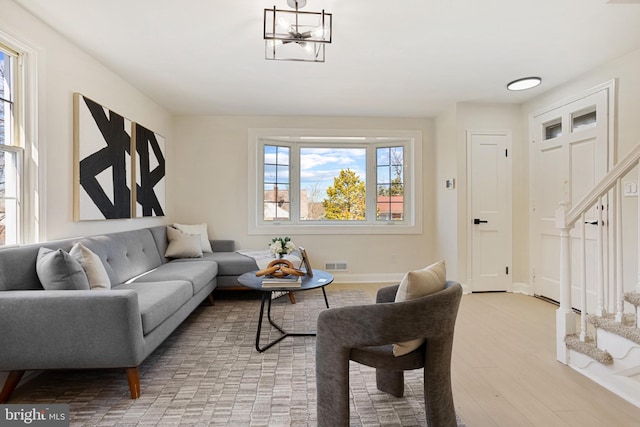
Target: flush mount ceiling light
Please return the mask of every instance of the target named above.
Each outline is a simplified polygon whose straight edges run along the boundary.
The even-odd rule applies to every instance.
[[[529,89],[540,85],[542,81],[540,77],[528,77],[524,78],[518,79],[507,84],[507,90],[517,91]]]
[[[287,4],[295,10],[280,10],[275,6],[271,9],[264,9],[264,24],[265,58],[271,60],[281,60],[319,62],[325,62],[325,45],[331,43],[332,29],[332,14],[323,12],[308,12],[300,11],[306,4],[306,0],[287,0]]]

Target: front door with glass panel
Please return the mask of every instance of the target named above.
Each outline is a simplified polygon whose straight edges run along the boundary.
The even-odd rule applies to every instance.
[[[532,239],[531,276],[535,294],[559,301],[560,297],[560,248],[559,231],[555,226],[555,213],[561,202],[566,201],[575,205],[607,173],[612,152],[609,147],[609,104],[612,91],[609,86],[585,96],[532,116],[531,175],[531,235]],[[586,217],[587,258],[594,259],[598,212],[594,208]],[[595,290],[595,263],[588,261],[587,282],[588,293],[593,294]],[[579,275],[574,264],[572,275],[572,285],[575,301],[577,301]],[[576,227],[571,234],[573,242],[579,238],[580,227]],[[579,245],[573,244],[573,252],[578,251]]]

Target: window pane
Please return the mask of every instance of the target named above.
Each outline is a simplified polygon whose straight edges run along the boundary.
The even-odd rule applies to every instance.
[[[0,245],[13,244],[17,244],[18,228],[18,202],[17,198],[18,194],[18,171],[17,154],[13,152],[0,152]]]
[[[384,147],[377,149],[377,181],[376,185],[377,193],[377,208],[376,219],[382,221],[404,220],[404,147]]]
[[[366,148],[354,148],[328,147],[300,147],[300,220],[362,221],[366,219]]]
[[[561,119],[557,119],[553,121],[545,124],[544,123],[544,128],[545,140],[553,139],[562,135],[562,126]]]
[[[11,121],[13,116],[13,78],[12,74],[14,57],[0,50],[0,145],[14,145],[11,133],[13,126]]]
[[[14,59],[12,56],[0,50],[0,80],[2,84],[0,86],[0,98],[9,101],[13,101],[13,82],[12,67]]]
[[[6,101],[0,101],[0,145],[13,145],[12,128],[11,122],[12,112],[12,104]]]
[[[264,203],[263,210],[263,218],[265,221],[286,220],[290,218],[290,205],[289,194],[290,176],[289,155],[290,151],[289,147],[266,145],[264,147],[264,168],[263,187],[264,191],[263,198]]]
[[[13,57],[0,50],[0,145],[8,144],[12,146],[13,142],[11,132],[12,105],[13,101],[13,90],[12,65],[14,60]]]
[[[597,120],[597,116],[596,111],[594,106],[589,109],[584,111],[574,113],[572,116],[572,131],[577,131],[592,127],[596,125]]]

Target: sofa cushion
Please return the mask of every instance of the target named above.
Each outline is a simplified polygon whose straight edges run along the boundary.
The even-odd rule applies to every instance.
[[[65,251],[61,249],[54,250],[44,247],[40,247],[36,263],[36,272],[43,287],[47,290],[90,290],[89,282],[85,273],[80,263]]]
[[[202,257],[203,252],[202,251],[200,235],[188,234],[167,225],[167,231],[168,245],[165,252],[165,257],[170,258],[187,258]]]
[[[196,294],[215,278],[218,272],[218,265],[214,262],[203,262],[195,259],[190,262],[172,262],[164,264],[150,272],[135,279],[133,283],[148,282],[158,282],[168,280],[183,280],[192,283],[192,295]]]
[[[446,283],[446,266],[444,261],[439,261],[421,270],[411,271],[405,274],[398,288],[395,300],[395,302],[400,302],[407,301],[425,296],[445,289]],[[400,356],[412,352],[421,346],[424,341],[422,338],[400,343],[393,344],[393,355]]]
[[[97,255],[80,243],[76,243],[72,248],[69,254],[80,263],[85,272],[91,289],[111,289],[111,283],[105,268],[100,259]]]
[[[208,253],[212,252],[212,248],[209,240],[208,233],[208,227],[206,223],[193,225],[179,224],[173,224],[174,227],[179,230],[186,234],[199,235],[200,237],[202,252],[206,252]]]
[[[113,288],[118,290],[125,289],[129,289],[134,290],[137,294],[139,307],[141,315],[144,336],[152,331],[176,311],[192,297],[192,285],[188,281],[174,280],[173,281],[151,282],[137,282],[120,285]]]
[[[250,271],[258,270],[258,266],[253,258],[240,254],[237,252],[215,252],[208,254],[203,254],[203,260],[214,261],[218,263],[218,276],[237,276]]]

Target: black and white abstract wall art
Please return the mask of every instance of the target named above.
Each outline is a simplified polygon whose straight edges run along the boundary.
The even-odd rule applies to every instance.
[[[135,191],[135,217],[165,216],[165,141],[163,137],[135,122],[134,127],[135,165],[136,184]]]
[[[130,218],[132,213],[131,204],[132,194],[131,189],[132,169],[131,142],[132,122],[129,120],[79,93],[74,93],[74,201],[74,220],[92,220]]]

